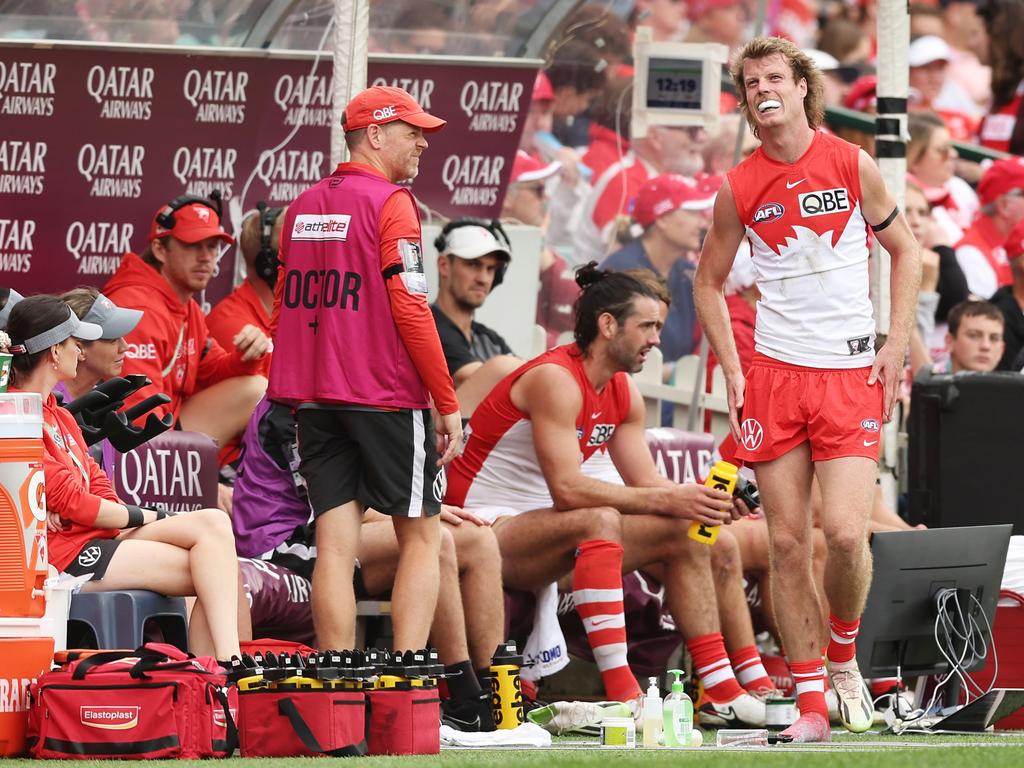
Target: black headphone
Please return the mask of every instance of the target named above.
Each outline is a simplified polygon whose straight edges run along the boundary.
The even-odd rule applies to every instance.
[[[511,254],[511,242],[499,219],[487,220],[475,217],[463,217],[447,223],[434,241],[434,245],[440,255],[446,253],[448,246],[448,234],[458,228],[468,226],[478,226],[487,229],[504,248]],[[509,260],[502,260],[496,269],[491,287],[491,291],[502,283],[510,262]]]
[[[175,225],[175,218],[174,213],[187,205],[197,203],[209,208],[217,213],[219,220],[222,215],[222,195],[219,189],[212,189],[209,198],[187,194],[179,196],[170,201],[155,217],[156,223],[166,230],[172,230]]]
[[[280,263],[278,259],[278,249],[272,239],[273,228],[283,209],[279,207],[269,207],[263,200],[256,204],[260,218],[260,249],[254,260],[254,272],[267,283],[270,288],[275,288]]]

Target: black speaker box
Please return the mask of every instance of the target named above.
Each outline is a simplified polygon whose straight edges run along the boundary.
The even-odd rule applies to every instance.
[[[1024,534],[1024,490],[1018,482],[1024,473],[1024,375],[1010,372],[939,374],[921,371],[913,383],[908,431],[909,437],[909,517],[912,524],[923,523],[932,528],[1010,523],[1014,534]]]

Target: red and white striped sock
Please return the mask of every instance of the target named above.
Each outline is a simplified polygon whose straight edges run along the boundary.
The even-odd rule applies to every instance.
[[[829,613],[830,639],[827,649],[827,657],[830,662],[842,663],[852,661],[856,655],[856,648],[855,641],[859,632],[860,622],[859,618],[851,622],[844,621]]]
[[[825,668],[820,658],[808,661],[796,661],[790,662],[790,669],[794,679],[798,708],[802,716],[814,712],[822,715],[828,722],[828,710],[824,695],[825,687]]]
[[[615,542],[604,540],[590,540],[580,543],[576,553],[573,595],[576,609],[582,621],[604,685],[607,697],[615,701],[628,701],[641,695],[642,691],[628,665],[621,571],[623,556],[622,546]]]
[[[730,660],[737,679],[744,689],[751,693],[763,693],[774,690],[776,686],[768,675],[756,646],[751,645],[736,651],[730,655]]]
[[[687,642],[687,647],[692,658],[695,671],[703,685],[705,696],[715,703],[723,703],[731,701],[744,694],[744,690],[737,681],[724,646],[723,636],[719,631],[695,638]]]

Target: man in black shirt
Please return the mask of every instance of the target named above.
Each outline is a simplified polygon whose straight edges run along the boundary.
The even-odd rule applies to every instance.
[[[447,225],[434,243],[439,252],[438,263],[439,288],[436,301],[431,307],[449,370],[455,384],[462,415],[467,418],[493,385],[521,363],[501,336],[493,330],[474,320],[475,311],[482,306],[490,292],[500,284],[511,260],[510,244],[500,223],[465,218],[454,220]]]

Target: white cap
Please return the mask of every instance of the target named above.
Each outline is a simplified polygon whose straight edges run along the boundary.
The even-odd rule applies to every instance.
[[[947,42],[940,37],[932,35],[926,35],[918,38],[911,42],[907,54],[907,59],[909,67],[918,67],[927,65],[936,61],[951,61],[951,50]]]
[[[476,259],[489,254],[494,254],[506,261],[511,261],[511,255],[507,248],[502,244],[487,227],[476,225],[464,225],[452,229],[446,236],[443,253],[469,260]]]
[[[824,71],[836,70],[841,66],[840,62],[833,56],[826,52],[816,49],[806,49],[805,52],[811,59],[819,70]]]

